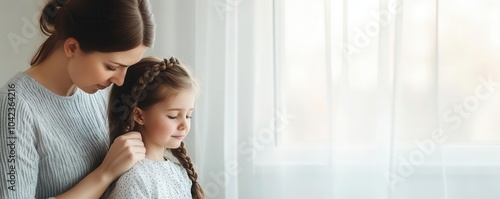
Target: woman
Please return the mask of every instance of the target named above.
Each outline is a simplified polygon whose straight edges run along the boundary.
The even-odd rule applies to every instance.
[[[148,0],[52,0],[44,7],[40,21],[41,30],[48,37],[33,58],[29,69],[18,74],[7,82],[0,90],[0,198],[42,198],[55,197],[59,199],[70,198],[99,198],[109,185],[138,161],[145,157],[145,150],[139,133],[131,132],[117,138],[109,148],[106,118],[106,92],[101,90],[113,84],[122,85],[127,67],[139,61],[146,49],[152,45],[154,26]]]

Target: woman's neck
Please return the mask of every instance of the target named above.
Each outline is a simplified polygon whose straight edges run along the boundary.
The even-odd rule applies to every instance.
[[[42,85],[53,92],[58,95],[65,96],[70,96],[76,91],[76,87],[69,75],[67,68],[68,63],[68,59],[65,54],[62,48],[57,48],[54,52],[49,55],[46,60],[39,64],[33,66],[26,71],[28,75],[29,75],[37,81]]]

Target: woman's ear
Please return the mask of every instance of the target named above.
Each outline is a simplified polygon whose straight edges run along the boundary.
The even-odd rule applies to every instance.
[[[65,54],[68,58],[75,56],[75,55],[79,49],[79,42],[75,39],[71,37],[68,37],[64,42],[63,46]]]
[[[144,111],[137,107],[136,107],[133,112],[132,115],[133,118],[136,123],[140,125],[144,125],[145,124],[144,115]]]

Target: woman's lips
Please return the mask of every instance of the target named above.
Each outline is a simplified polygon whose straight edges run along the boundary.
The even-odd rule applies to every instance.
[[[98,85],[97,86],[100,90],[104,90],[102,89],[108,88],[106,86]]]

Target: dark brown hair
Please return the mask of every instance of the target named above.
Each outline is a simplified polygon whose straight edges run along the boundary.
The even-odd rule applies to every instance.
[[[183,91],[187,91],[191,89],[198,89],[196,82],[188,68],[179,63],[178,59],[172,58],[163,60],[156,58],[148,57],[129,67],[125,77],[124,84],[120,86],[113,85],[110,95],[108,110],[108,116],[110,135],[110,143],[113,143],[116,138],[130,131],[139,131],[132,116],[133,111],[136,107],[144,110],[167,97],[171,96]],[[191,192],[193,199],[203,199],[204,195],[203,191],[197,180],[197,174],[184,146],[182,141],[180,147],[175,149],[169,149],[187,171],[189,177],[192,182]]]
[[[39,64],[45,60],[56,48],[57,46],[69,37],[75,38],[78,42],[83,52],[118,52],[130,50],[141,45],[148,47],[152,46],[154,38],[154,23],[148,0],[50,0],[44,7],[40,19],[40,28],[43,34],[48,36],[45,42],[41,45],[31,61],[32,66]]]

